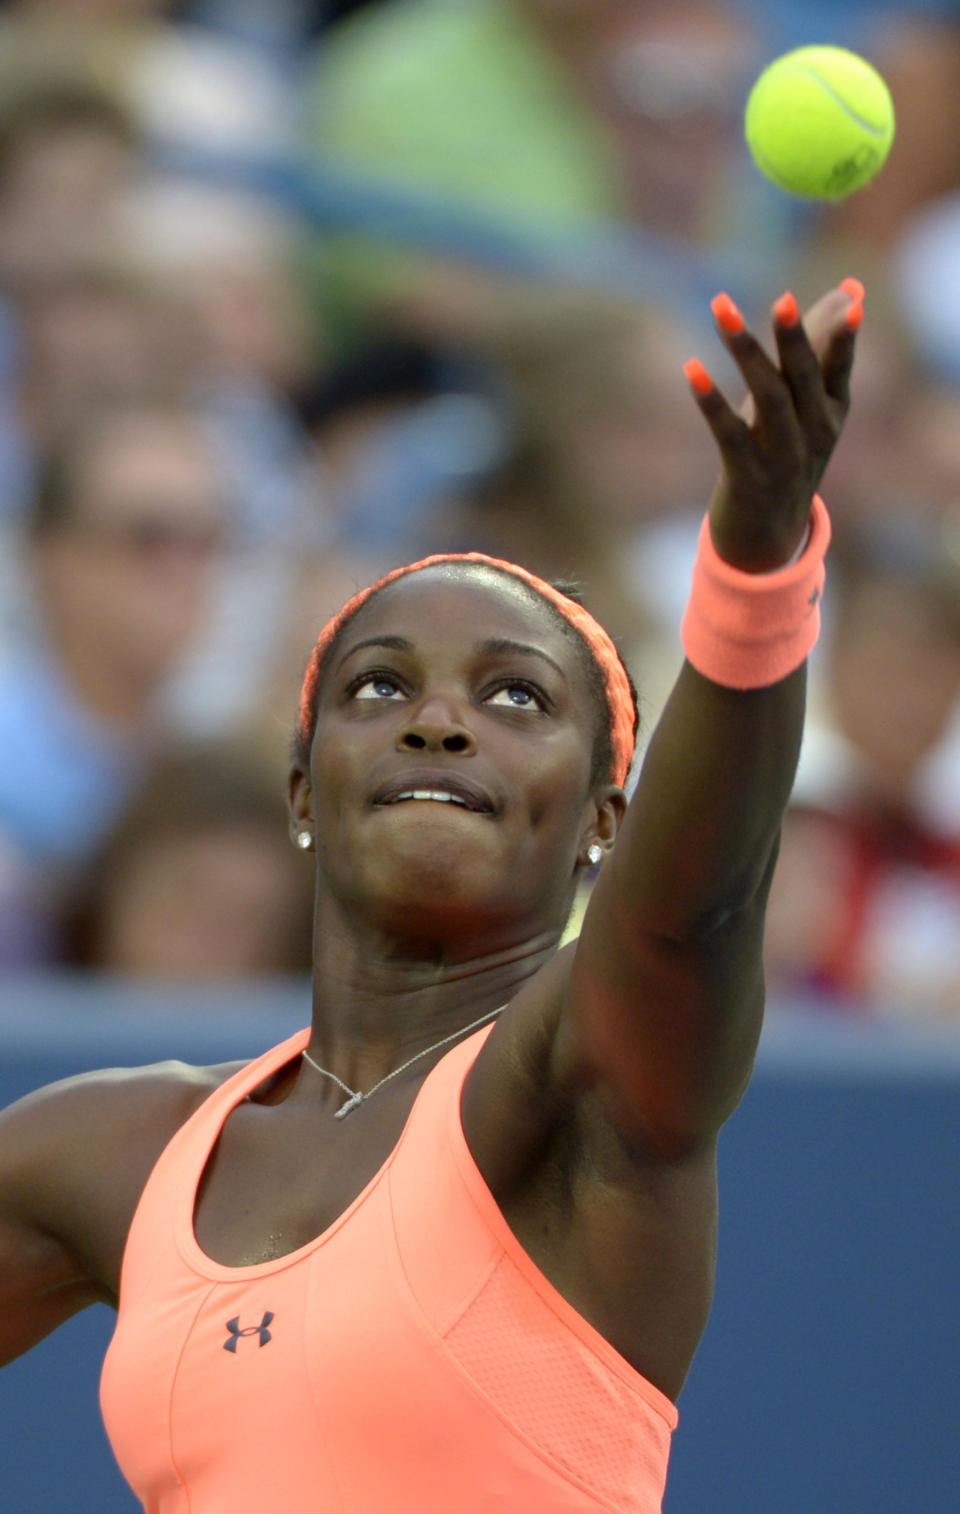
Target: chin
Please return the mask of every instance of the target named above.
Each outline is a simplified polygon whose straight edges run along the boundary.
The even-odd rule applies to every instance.
[[[449,836],[424,845],[390,849],[377,855],[375,877],[368,874],[366,895],[382,925],[403,935],[418,936],[424,931],[432,937],[452,931],[459,934],[465,929],[479,929],[486,920],[503,915],[505,894],[503,865],[496,867]]]

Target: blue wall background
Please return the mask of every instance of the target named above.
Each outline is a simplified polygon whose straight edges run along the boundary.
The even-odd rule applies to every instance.
[[[960,1509],[960,1201],[960,1037],[847,1021],[782,1007],[770,1015],[753,1084],[723,1139],[720,1267],[715,1309],[681,1404],[665,1514],[939,1514]],[[57,1076],[97,1066],[138,1063],[172,1055],[199,1062],[253,1055],[309,1020],[309,994],[301,984],[182,996],[68,983],[42,986],[28,981],[0,988],[0,1105]],[[134,1514],[138,1507],[119,1477],[99,1422],[96,1380],[114,1316],[99,1306],[74,1320],[0,1375],[0,1509],[5,1514]]]

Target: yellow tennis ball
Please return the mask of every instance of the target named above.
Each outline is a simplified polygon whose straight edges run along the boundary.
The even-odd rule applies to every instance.
[[[895,131],[894,107],[887,85],[874,67],[855,53],[835,46],[805,46],[779,57],[761,73],[749,95],[745,118],[746,140],[758,168],[780,187],[797,196],[838,201],[867,183],[879,170],[889,154]]]

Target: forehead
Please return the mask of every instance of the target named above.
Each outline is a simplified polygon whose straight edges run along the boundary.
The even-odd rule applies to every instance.
[[[219,515],[221,483],[215,456],[198,433],[177,419],[160,416],[129,417],[101,435],[93,435],[77,457],[74,479],[74,505],[88,515],[116,517],[141,514],[145,506],[164,517],[209,517]]]
[[[351,620],[340,642],[340,655],[346,654],[350,646],[374,634],[403,635],[425,651],[431,644],[470,650],[477,642],[500,638],[513,640],[547,653],[572,679],[582,668],[579,638],[554,609],[520,581],[486,568],[459,566],[426,568],[395,581],[373,595]]]

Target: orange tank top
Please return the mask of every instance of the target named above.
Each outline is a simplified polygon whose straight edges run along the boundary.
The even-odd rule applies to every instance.
[[[279,1259],[242,1268],[219,1265],[200,1251],[192,1224],[198,1183],[226,1117],[257,1085],[300,1053],[310,1037],[304,1030],[241,1070],[205,1101],[164,1150],[147,1182],[132,1224],[123,1262],[118,1322],[102,1371],[101,1402],[109,1437],[122,1470],[149,1514],[490,1514],[659,1513],[676,1407],[617,1353],[559,1294],[515,1240],[469,1152],[459,1117],[461,1087],[490,1027],[445,1054],[423,1083],[400,1140],[380,1170],[337,1221],[309,1244]]]

